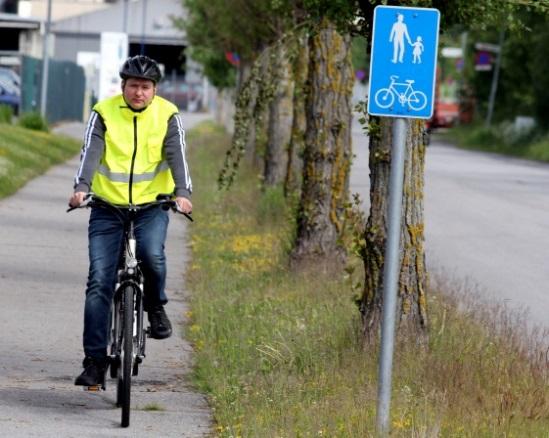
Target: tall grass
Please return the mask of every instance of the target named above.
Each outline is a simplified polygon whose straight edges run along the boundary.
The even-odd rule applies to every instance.
[[[4,124],[0,130],[0,198],[12,194],[29,180],[45,172],[51,165],[60,163],[77,153],[80,145],[77,141],[64,137]]]
[[[13,118],[14,112],[13,108],[11,106],[3,104],[0,104],[0,124],[11,124]]]
[[[196,354],[194,381],[209,397],[216,420],[215,435],[223,437],[374,437],[378,345],[366,345],[363,340],[359,315],[351,293],[350,280],[336,274],[327,275],[312,269],[306,272],[290,272],[287,268],[287,252],[292,234],[291,213],[278,189],[261,192],[258,178],[251,169],[243,169],[230,192],[218,192],[215,180],[229,140],[222,130],[210,123],[190,133],[188,143],[193,147],[191,161],[196,190],[191,242],[193,257],[186,277],[192,295],[186,336],[193,342]],[[503,310],[487,307],[452,284],[434,283],[429,295],[430,339],[427,347],[419,348],[413,336],[400,333],[395,356],[391,417],[392,437],[549,437],[549,370],[542,336],[526,338],[520,330],[520,323]]]

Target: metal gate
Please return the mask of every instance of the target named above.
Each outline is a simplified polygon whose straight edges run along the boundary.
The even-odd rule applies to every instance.
[[[51,123],[68,120],[76,120],[81,121],[83,117],[85,86],[85,77],[83,68],[70,61],[60,61],[49,59],[47,106],[46,110],[48,122]],[[40,106],[42,68],[42,60],[24,55],[21,64],[21,105],[20,112],[40,111]]]

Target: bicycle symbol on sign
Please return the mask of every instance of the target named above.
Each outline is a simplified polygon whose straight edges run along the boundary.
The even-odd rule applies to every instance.
[[[421,111],[427,104],[427,97],[423,92],[414,90],[412,84],[416,81],[412,80],[407,80],[403,83],[396,82],[399,76],[393,75],[390,76],[391,82],[388,88],[382,88],[377,91],[374,96],[375,102],[379,107],[384,109],[392,106],[396,97],[401,105],[404,106],[408,104],[409,108],[415,111]],[[396,87],[403,89],[403,92],[399,92]]]

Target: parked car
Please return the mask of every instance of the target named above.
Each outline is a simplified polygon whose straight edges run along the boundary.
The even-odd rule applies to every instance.
[[[19,109],[21,97],[21,80],[19,75],[11,69],[3,67],[0,67],[0,104],[8,105],[17,113]]]
[[[174,103],[180,110],[190,111],[192,112],[201,110],[202,98],[202,84],[194,83],[187,83],[180,80],[173,81],[167,78],[158,84],[157,91],[158,95],[167,99]]]
[[[0,105],[5,105],[9,106],[13,109],[14,113],[17,113],[19,108],[20,102],[20,95],[12,93],[8,90],[0,83]]]

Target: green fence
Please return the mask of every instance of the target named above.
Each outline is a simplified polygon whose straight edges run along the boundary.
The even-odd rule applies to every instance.
[[[49,59],[47,106],[46,110],[47,118],[50,123],[67,120],[82,120],[83,115],[85,88],[85,79],[84,70],[75,63],[67,61],[60,61]],[[40,111],[42,67],[42,60],[27,56],[22,56],[21,69],[21,112]]]

